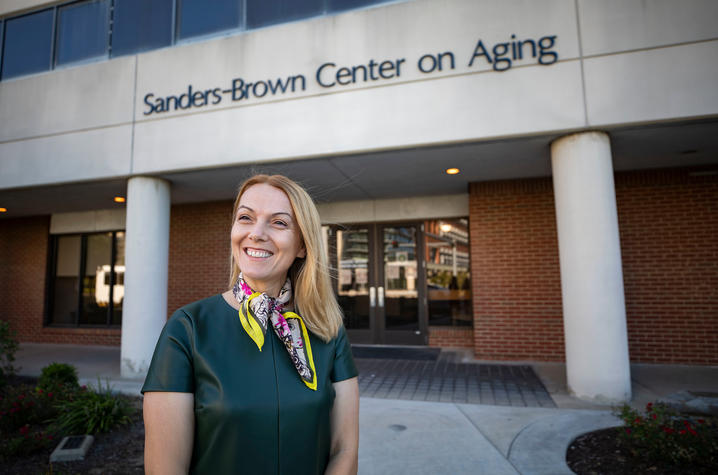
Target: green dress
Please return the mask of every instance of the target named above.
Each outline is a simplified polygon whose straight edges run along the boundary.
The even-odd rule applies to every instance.
[[[327,466],[330,447],[330,412],[336,395],[332,383],[358,376],[344,327],[337,337],[327,343],[310,333],[310,339],[317,375],[317,390],[311,390],[302,382],[284,346],[270,326],[261,352],[241,326],[237,310],[230,306],[220,294],[188,305],[178,310],[167,322],[159,338],[142,391],[194,392],[195,431],[190,473],[205,474],[323,474]]]

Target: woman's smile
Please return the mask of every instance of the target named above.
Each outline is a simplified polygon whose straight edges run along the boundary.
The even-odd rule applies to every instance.
[[[274,254],[273,253],[262,249],[250,248],[244,248],[246,254],[254,258],[265,258],[270,257]]]

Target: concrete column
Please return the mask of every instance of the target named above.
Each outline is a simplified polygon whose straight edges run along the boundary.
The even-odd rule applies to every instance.
[[[579,398],[601,404],[610,404],[631,400],[631,389],[623,280],[610,140],[607,134],[600,132],[585,132],[562,137],[551,143],[551,154],[559,246],[566,356],[567,381],[569,392]]]
[[[140,378],[146,375],[157,339],[166,321],[167,307],[170,195],[170,186],[168,182],[160,179],[148,177],[133,177],[128,181],[125,254],[125,296],[123,306],[121,354],[121,377],[126,378]]]

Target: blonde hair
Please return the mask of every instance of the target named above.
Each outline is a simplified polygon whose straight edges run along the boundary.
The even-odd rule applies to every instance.
[[[343,323],[342,312],[337,302],[332,286],[329,270],[327,249],[323,238],[320,217],[312,198],[300,185],[285,176],[258,174],[247,179],[240,187],[233,206],[232,219],[234,223],[241,198],[245,191],[255,184],[267,184],[283,191],[289,199],[300,233],[301,240],[306,250],[306,258],[296,258],[287,273],[292,284],[295,308],[303,319],[308,329],[325,341],[336,337]],[[230,251],[230,273],[229,288],[233,287],[241,270]]]

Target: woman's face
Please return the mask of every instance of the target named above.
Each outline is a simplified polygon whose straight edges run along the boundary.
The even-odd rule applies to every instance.
[[[244,278],[253,290],[267,293],[275,298],[285,281],[288,270],[297,257],[305,257],[306,253],[301,241],[300,232],[289,199],[283,191],[268,184],[253,184],[241,196],[231,233],[231,240],[233,257],[243,274]]]

